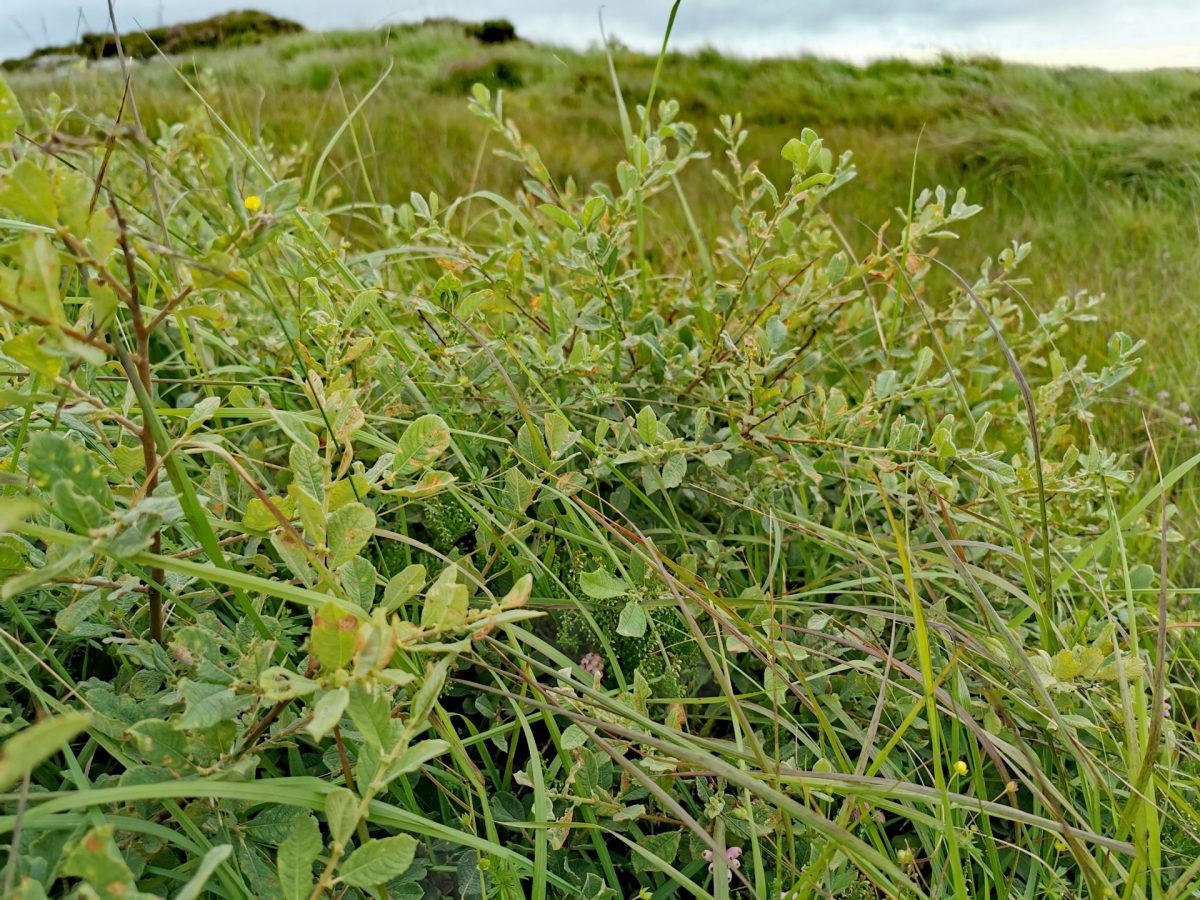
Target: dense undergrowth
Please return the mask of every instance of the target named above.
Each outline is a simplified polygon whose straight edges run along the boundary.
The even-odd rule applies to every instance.
[[[826,210],[827,197],[856,189],[852,159],[805,128],[778,148],[785,174],[772,179],[746,156],[742,121],[723,116],[716,136],[698,134],[669,99],[619,121],[627,158],[595,185],[559,177],[505,116],[499,95],[477,87],[470,104],[521,176],[514,189],[343,208],[324,194],[326,151],[311,158],[244,141],[203,103],[149,141],[129,108],[120,124],[62,105],[1,116],[0,285],[5,373],[0,642],[6,892],[19,896],[428,897],[1155,897],[1192,895],[1198,870],[1192,721],[1200,713],[1164,555],[1178,538],[1170,500],[1195,461],[1135,479],[1129,459],[1095,439],[1093,415],[1133,377],[1143,346],[1117,332],[1102,359],[1076,361],[1057,342],[1095,317],[1095,301],[1073,294],[1036,313],[1025,302],[1027,244],[1002,244],[986,262],[962,259],[954,234],[980,211],[961,191],[920,190],[857,252]],[[725,214],[698,221],[680,185],[687,169],[710,167]]]
[[[706,51],[667,54],[661,67],[653,55],[613,48],[628,98],[645,98],[657,72],[660,95],[675,98],[706,144],[722,113],[741,113],[749,133],[742,152],[777,183],[790,177],[778,149],[803,126],[813,127],[833,146],[854,148],[860,171],[855,190],[833,193],[825,207],[858,257],[873,251],[876,229],[908,204],[910,183],[961,185],[983,209],[959,245],[958,260],[983,260],[1009,238],[1038,247],[1022,268],[1034,286],[1028,301],[1040,312],[1051,298],[1091,289],[1107,297],[1095,310],[1100,326],[1068,329],[1059,339],[1065,355],[1104,358],[1107,335],[1116,329],[1139,335],[1153,348],[1122,391],[1108,395],[1093,424],[1102,441],[1134,449],[1139,492],[1153,489],[1152,437],[1168,469],[1200,450],[1195,357],[1200,351],[1200,320],[1191,314],[1200,280],[1197,149],[1200,145],[1200,73],[1183,70],[1120,72],[1011,65],[993,59],[881,60],[862,67],[814,57],[745,60]],[[435,21],[369,31],[288,35],[251,47],[195,52],[137,65],[132,74],[145,127],[152,137],[189,114],[195,87],[238,133],[299,161],[302,178],[335,134],[319,183],[323,206],[362,247],[375,246],[381,222],[375,210],[401,204],[413,190],[448,197],[484,188],[508,196],[521,187],[521,171],[489,152],[495,144],[465,103],[474,82],[505,91],[506,106],[558,174],[584,184],[610,179],[625,146],[613,105],[607,55],[517,41],[485,46],[461,23]],[[111,113],[120,107],[124,79],[116,69],[82,66],[13,75],[13,87],[27,108],[42,108],[56,94],[76,109]],[[678,177],[697,229],[711,242],[728,226],[727,210],[704,166],[693,166]],[[651,211],[659,224],[657,252],[673,266],[699,266],[683,236],[691,229],[679,203],[667,201]],[[1188,525],[1200,512],[1196,491],[1178,492],[1189,553],[1172,553],[1173,570],[1200,547],[1200,531]],[[930,275],[939,290],[953,285],[945,272]]]

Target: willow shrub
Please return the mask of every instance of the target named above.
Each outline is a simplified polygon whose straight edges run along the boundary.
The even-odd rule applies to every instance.
[[[1031,311],[1018,270],[1030,247],[1009,245],[965,276],[946,264],[956,229],[979,210],[959,194],[927,189],[876,232],[830,219],[821,204],[853,181],[854,165],[807,129],[781,149],[793,178],[775,185],[738,152],[746,135],[737,117],[722,119],[713,188],[727,199],[721,238],[663,231],[657,211],[685,201],[676,175],[706,155],[672,101],[623,125],[628,154],[607,185],[560,182],[483,87],[471,105],[526,177],[517,194],[342,203],[322,194],[322,163],[245,145],[205,108],[146,139],[138,126],[52,106],[26,125],[10,101],[3,116],[0,269],[4,367],[2,722],[6,888],[17,896],[478,897],[1143,896],[1186,891],[1194,872],[1192,774],[1178,727],[1190,703],[1167,677],[1166,590],[1156,575],[1164,490],[1130,497],[1126,462],[1088,437],[1093,408],[1134,370],[1139,344],[1118,333],[1101,363],[1064,359],[1054,338],[1090,319],[1095,300],[1079,295]]]

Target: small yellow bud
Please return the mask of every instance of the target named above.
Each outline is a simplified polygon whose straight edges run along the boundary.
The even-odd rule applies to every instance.
[[[1067,851],[1068,847],[1066,843],[1061,840],[1056,840],[1054,846],[1057,851],[1061,853]]]
[[[967,775],[968,771],[968,767],[965,761],[962,760],[958,760],[954,763],[953,768],[955,774],[961,777]]]
[[[257,195],[252,194],[244,197],[244,206],[247,211],[251,213],[256,213],[260,211],[262,207],[262,199]]]

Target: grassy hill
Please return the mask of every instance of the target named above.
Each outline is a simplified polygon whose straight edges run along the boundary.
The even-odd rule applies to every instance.
[[[963,186],[986,210],[964,233],[962,245],[950,261],[967,267],[1016,240],[1034,242],[1029,301],[1039,309],[1061,294],[1087,290],[1106,294],[1101,331],[1121,328],[1151,342],[1142,387],[1185,401],[1198,387],[1193,361],[1200,348],[1200,325],[1190,311],[1200,301],[1197,202],[1200,191],[1200,72],[1170,70],[1132,73],[1006,65],[991,59],[946,59],[929,65],[891,59],[863,67],[813,58],[748,61],[705,52],[667,56],[658,97],[676,98],[710,151],[717,115],[739,110],[749,134],[746,148],[775,176],[785,171],[776,149],[803,127],[813,127],[837,150],[854,150],[860,182],[835,202],[846,239],[859,251],[874,245],[873,229],[907,203],[913,173],[918,186]],[[148,125],[181,119],[196,102],[173,67],[180,67],[222,115],[255,140],[320,150],[378,78],[384,81],[334,148],[324,175],[348,202],[395,203],[416,191],[450,195],[474,185],[506,189],[520,178],[516,166],[487,152],[485,128],[467,112],[466,93],[476,80],[505,91],[507,110],[556,176],[584,183],[611,179],[622,141],[605,54],[514,42],[484,45],[454,22],[359,32],[283,36],[252,47],[200,52],[137,66],[138,102]],[[37,105],[54,92],[82,110],[116,112],[121,76],[113,71],[65,69],[12,76],[22,102]],[[620,50],[614,58],[628,104],[644,101],[653,75],[654,57]],[[684,181],[703,229],[715,231],[712,183],[697,166]]]
[[[702,148],[721,154],[713,133],[722,112],[740,112],[747,135],[745,149],[775,179],[786,175],[777,149],[806,126],[815,129],[835,151],[852,150],[859,174],[856,183],[830,200],[844,238],[859,256],[876,246],[875,228],[892,221],[882,240],[898,240],[896,209],[906,208],[913,187],[965,187],[970,199],[985,206],[943,260],[966,271],[1015,242],[1032,242],[1034,251],[1024,266],[1029,306],[1042,312],[1062,295],[1103,294],[1098,326],[1056,335],[1062,350],[1104,359],[1109,335],[1119,329],[1147,342],[1143,365],[1125,399],[1109,402],[1095,424],[1127,446],[1146,451],[1144,417],[1160,450],[1172,461],[1190,455],[1200,445],[1191,407],[1200,387],[1195,361],[1200,349],[1200,173],[1200,71],[1119,72],[1006,64],[991,58],[944,58],[931,64],[887,59],[863,67],[814,57],[744,60],[702,51],[666,55],[656,97],[678,99],[681,118],[697,125]],[[307,173],[332,139],[320,181],[359,222],[377,223],[388,207],[416,192],[455,196],[477,187],[511,192],[522,180],[519,165],[492,153],[486,128],[468,112],[467,97],[476,81],[504,92],[506,111],[558,180],[611,182],[623,145],[607,56],[602,49],[581,52],[488,34],[479,26],[448,19],[363,32],[306,33],[267,38],[257,45],[195,51],[136,64],[134,77],[141,116],[152,133],[200,108],[194,90],[249,141],[295,150],[296,169]],[[116,113],[123,85],[118,70],[81,64],[9,75],[22,104],[37,107],[54,95],[88,115]],[[701,230],[711,236],[723,226],[721,199],[705,166],[693,166],[681,180]],[[657,57],[617,47],[613,59],[630,116],[649,93]],[[662,232],[684,233],[678,209]],[[368,242],[373,228],[356,228],[348,217],[346,227]]]
[[[1189,897],[1200,882],[1200,720],[1194,416],[1200,74],[1055,71],[972,60],[851,66],[813,59],[738,61],[707,53],[664,57],[568,51],[506,39],[504,27],[441,22],[371,33],[307,34],[135,63],[132,96],[115,65],[78,62],[13,75],[24,114],[0,91],[0,717],[0,835],[10,836],[5,895],[300,897],[831,897]],[[628,123],[651,92],[656,104],[640,140]]]

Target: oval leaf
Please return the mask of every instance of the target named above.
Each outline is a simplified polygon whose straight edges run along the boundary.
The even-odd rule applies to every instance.
[[[355,850],[342,864],[339,871],[339,881],[354,887],[365,888],[382,884],[404,873],[412,863],[418,841],[408,835],[399,835],[394,837],[372,840]]]
[[[393,464],[393,471],[400,475],[411,475],[437,460],[450,445],[450,431],[444,420],[439,416],[431,414],[418,418],[408,426],[398,443]]]
[[[331,567],[336,568],[354,558],[371,537],[375,527],[375,515],[367,506],[356,502],[340,508],[328,517],[327,542],[330,558],[329,562]]]

